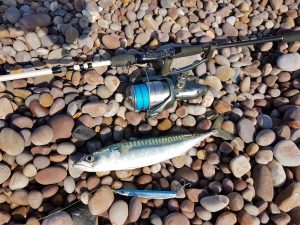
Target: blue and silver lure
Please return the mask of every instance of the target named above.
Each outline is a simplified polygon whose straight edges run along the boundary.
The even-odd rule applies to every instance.
[[[183,184],[181,187],[178,187],[177,191],[171,191],[151,190],[138,190],[122,189],[114,190],[114,193],[125,196],[136,197],[144,198],[149,199],[169,199],[179,197],[186,187],[190,187],[192,185],[189,183],[185,183],[185,180],[183,179],[180,181],[184,183]]]
[[[169,191],[151,190],[133,190],[123,189],[120,189],[113,191],[117,194],[123,195],[124,196],[137,197],[151,199],[167,199],[176,198],[178,195],[179,197],[179,192],[175,191]]]

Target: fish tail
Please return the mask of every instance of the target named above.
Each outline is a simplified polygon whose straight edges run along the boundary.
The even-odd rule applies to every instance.
[[[220,130],[223,122],[224,120],[223,116],[220,114],[215,120],[213,125],[211,129],[212,130]]]
[[[215,129],[214,131],[213,129],[213,133],[212,135],[216,137],[222,138],[224,140],[231,140],[235,137],[233,135],[223,130],[219,129]]]

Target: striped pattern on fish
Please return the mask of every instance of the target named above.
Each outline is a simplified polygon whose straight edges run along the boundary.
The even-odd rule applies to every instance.
[[[178,156],[184,155],[191,148],[202,141],[211,136],[220,137],[224,139],[232,139],[231,135],[221,130],[215,130],[201,134],[185,134],[166,136],[151,138],[122,142],[108,146],[99,151],[93,153],[89,155],[82,157],[79,161],[75,163],[75,167],[85,171],[91,172],[106,171],[125,170],[139,168],[156,164]]]

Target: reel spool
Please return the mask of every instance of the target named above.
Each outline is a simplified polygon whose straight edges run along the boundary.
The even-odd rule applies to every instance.
[[[184,85],[179,87],[173,80],[178,80],[178,77],[172,80],[166,77],[150,77],[145,81],[141,83],[134,84],[129,86],[126,91],[126,98],[131,107],[135,110],[133,111],[147,110],[147,116],[154,116],[158,114],[165,109],[171,108],[174,104],[176,100],[187,100],[194,99],[205,93],[207,89],[206,86],[197,83],[193,81],[186,81]]]

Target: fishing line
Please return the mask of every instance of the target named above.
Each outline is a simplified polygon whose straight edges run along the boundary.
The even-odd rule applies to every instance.
[[[80,198],[79,200],[75,200],[75,201],[70,203],[70,204],[63,208],[56,211],[45,216],[38,219],[36,220],[40,221],[45,219],[59,212],[61,212],[81,202]],[[89,195],[99,190],[101,188],[97,189],[96,189],[88,193],[88,195]],[[27,223],[23,224],[21,225],[26,225]],[[115,193],[115,190],[112,191]]]
[[[76,201],[72,202],[68,205],[54,212],[42,217],[36,220],[39,221],[43,220],[59,212],[61,212],[81,202],[80,198],[79,200],[74,200]],[[186,183],[184,179],[179,180],[184,183],[183,184],[181,188],[178,188],[177,193],[180,193],[181,190],[180,189],[184,190],[187,187],[191,187],[191,183]],[[93,190],[89,192],[88,191],[88,196],[89,195],[99,190],[100,190],[101,186],[100,188]],[[116,191],[116,189],[112,189],[112,192],[116,194],[119,194]],[[21,225],[26,225],[27,223],[23,224]],[[155,191],[154,189],[153,191]]]

